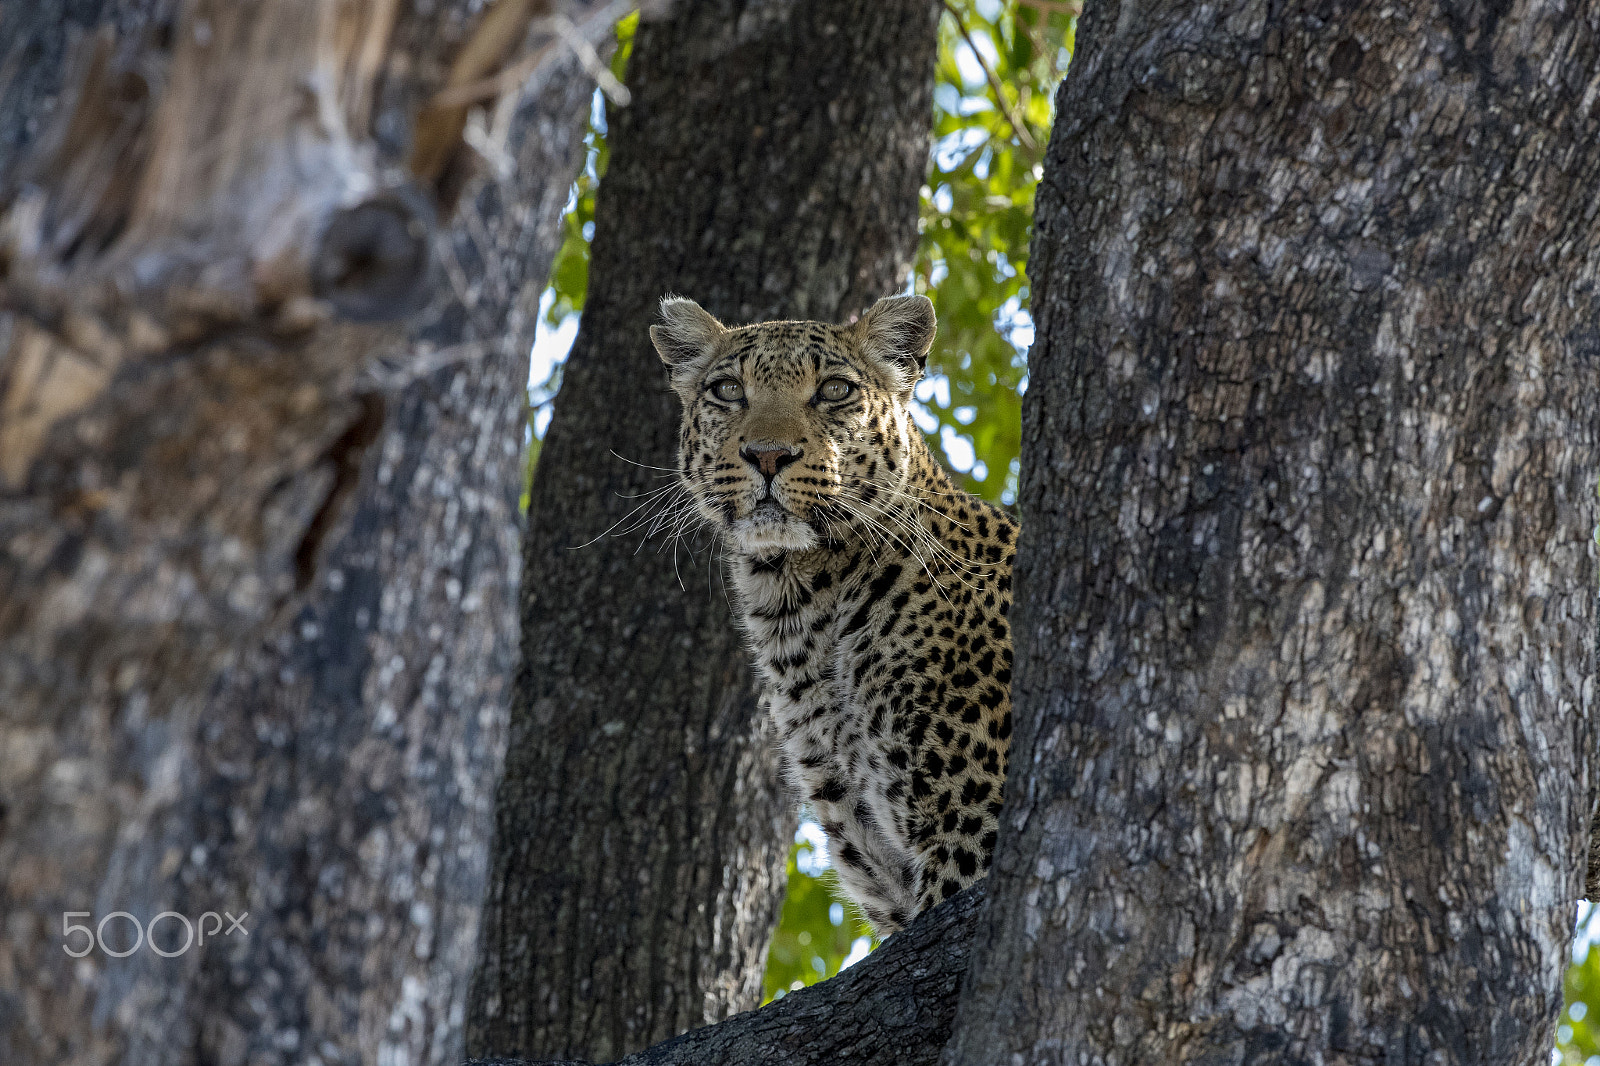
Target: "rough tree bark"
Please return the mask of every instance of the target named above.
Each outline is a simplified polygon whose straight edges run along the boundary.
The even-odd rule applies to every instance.
[[[0,77],[0,173],[6,191],[0,291],[11,314],[0,325],[0,881],[0,1058],[8,1063],[453,1061],[457,1060],[513,656],[523,394],[534,304],[554,249],[592,86],[539,4],[272,3],[252,6],[128,2],[74,7],[75,27],[52,5],[0,4],[8,77]],[[249,933],[164,959],[145,948],[120,961],[96,951],[76,962],[62,952],[62,912],[126,910],[144,922],[168,908],[193,919],[206,910],[249,912]],[[455,204],[471,169],[460,107],[429,104],[451,85],[499,105],[494,129],[516,169]],[[530,53],[547,59],[528,86],[480,84],[508,61]],[[617,11],[600,3],[565,7],[581,34],[601,35]],[[417,311],[402,328],[345,324]],[[184,939],[175,923],[161,935],[169,951]]]
[[[733,0],[682,0],[668,21],[641,26],[628,74],[632,105],[611,115],[611,160],[599,193],[587,303],[534,484],[525,559],[524,664],[517,681],[480,966],[472,995],[468,1045],[475,1054],[609,1059],[757,1004],[765,951],[781,902],[794,811],[780,784],[715,558],[633,536],[606,536],[674,466],[679,411],[647,334],[662,294],[683,292],[732,323],[800,316],[842,321],[903,284],[915,246],[917,199],[927,160],[938,6],[925,0],[738,3]]]
[[[1594,804],[1595,483],[1600,403],[1600,201],[1600,5],[1539,2],[1281,5],[1247,0],[1212,5],[1093,3],[1064,90],[1038,202],[1033,311],[1039,333],[1025,408],[1013,784],[948,1063],[1542,1063],[1547,1059]]]

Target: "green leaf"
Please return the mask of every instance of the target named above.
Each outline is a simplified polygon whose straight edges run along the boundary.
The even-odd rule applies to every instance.
[[[1583,958],[1569,965],[1564,978],[1565,1003],[1558,1023],[1555,1048],[1559,1057],[1556,1061],[1564,1066],[1583,1066],[1594,1056],[1600,1056],[1600,945],[1590,944]],[[1589,908],[1584,925],[1594,922],[1600,910]]]
[[[858,937],[873,937],[870,927],[847,905],[841,904],[832,891],[831,876],[826,879],[809,875],[798,860],[812,857],[812,844],[802,840],[792,846],[788,863],[788,887],[779,927],[770,943],[764,980],[763,1004],[795,988],[809,986],[838,973]]]
[[[943,19],[935,96],[934,163],[922,200],[921,238],[915,274],[916,288],[932,300],[941,325],[929,372],[947,378],[951,403],[923,405],[938,424],[927,436],[936,454],[944,455],[941,436],[948,431],[968,442],[976,461],[970,470],[957,472],[963,487],[997,502],[1014,496],[1016,459],[1020,446],[1020,391],[1026,380],[1025,352],[1011,343],[1006,327],[1013,311],[1025,307],[1028,292],[1026,269],[1034,193],[1049,132],[1053,91],[1064,71],[1056,63],[1070,52],[1075,19],[1061,12],[1044,12],[1019,4],[952,0]],[[992,68],[1003,98],[999,100],[981,70],[964,79],[957,56],[967,49],[967,35],[995,59]],[[975,415],[966,423],[955,415],[958,408]]]

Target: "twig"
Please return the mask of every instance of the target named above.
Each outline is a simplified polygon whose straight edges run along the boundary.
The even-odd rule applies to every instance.
[[[593,78],[609,100],[620,107],[627,106],[631,99],[629,91],[613,74],[608,64],[601,60],[593,44],[568,17],[558,14],[553,17],[552,22],[561,37],[573,51],[586,72]]]
[[[556,48],[559,42],[553,41],[523,57],[516,63],[489,76],[466,84],[446,88],[437,93],[430,105],[441,108],[466,106],[502,96],[515,89],[533,75]]]
[[[1036,151],[1038,146],[1025,124],[1015,113],[1005,96],[1001,82],[971,35],[959,13],[949,0],[944,0],[944,9],[955,21],[961,35],[966,41],[985,74],[999,109],[1020,142],[1031,151]]]

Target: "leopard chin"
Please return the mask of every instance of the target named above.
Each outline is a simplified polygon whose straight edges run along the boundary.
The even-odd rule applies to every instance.
[[[726,530],[726,540],[738,553],[754,556],[769,556],[780,552],[807,551],[818,547],[820,542],[816,531],[787,511],[767,500],[758,505],[750,514],[731,523]]]

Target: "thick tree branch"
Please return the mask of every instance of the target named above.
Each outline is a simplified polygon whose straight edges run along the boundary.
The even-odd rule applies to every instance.
[[[673,1066],[712,1063],[727,1066],[934,1066],[949,1036],[977,916],[983,905],[985,884],[981,882],[923,915],[866,959],[832,979],[788,995],[770,1005],[685,1034],[618,1061],[614,1066]],[[576,1062],[488,1059],[471,1061],[465,1066],[585,1066]]]

